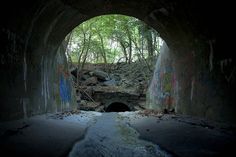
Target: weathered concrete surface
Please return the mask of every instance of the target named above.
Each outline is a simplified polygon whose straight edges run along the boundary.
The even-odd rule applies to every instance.
[[[171,155],[158,147],[158,146],[150,142],[138,139],[138,133],[124,122],[122,122],[122,117],[115,113],[105,113],[97,119],[96,123],[89,128],[85,137],[82,141],[77,142],[69,154],[69,157],[76,157],[80,156],[89,157],[93,156],[100,157],[105,157],[116,156],[123,157],[127,156],[132,157],[170,157]]]
[[[64,120],[51,118],[49,115],[34,116],[26,120],[23,119],[15,121],[0,123],[0,154],[6,156],[13,156],[11,157],[22,156],[29,157],[31,156],[40,157],[44,156],[47,157],[51,156],[52,157],[66,156],[75,142],[83,138],[90,121],[92,122],[95,117],[91,111],[91,114],[84,115],[83,113],[78,116],[74,115],[75,120],[65,117],[64,116]]]
[[[62,46],[61,45],[55,54],[50,54],[40,55],[37,59],[38,64],[36,65],[30,60],[26,61],[26,57],[23,58],[23,65],[19,65],[15,63],[8,63],[3,65],[6,69],[8,74],[6,74],[5,80],[1,82],[1,91],[2,89],[1,97],[3,101],[1,105],[1,109],[0,120],[6,120],[25,117],[23,118],[29,117],[36,114],[40,114],[44,113],[61,111],[76,108],[75,91],[72,85],[71,77],[69,75],[66,57]],[[9,73],[12,69],[14,73]],[[8,65],[12,68],[7,69]],[[3,89],[5,91],[3,94]]]
[[[206,156],[210,157],[223,156],[227,156],[234,151],[234,147],[236,143],[235,127],[219,123],[213,123],[206,120],[177,115],[172,115],[150,114],[146,116],[137,112],[108,113],[88,112],[81,111],[80,113],[72,114],[65,112],[62,114],[51,114],[32,117],[27,120],[22,120],[0,123],[0,153],[6,156],[15,156],[35,157],[48,156],[52,157],[65,156],[117,156],[121,157],[132,156],[148,157],[153,156],[170,156],[189,157]]]
[[[211,42],[209,42],[210,51],[209,58],[209,62],[205,62],[199,55],[194,49],[191,53],[181,54],[182,53],[177,54],[164,43],[157,61],[152,81],[151,82],[148,91],[147,101],[149,108],[154,109],[161,110],[165,109],[170,110],[174,109],[177,113],[193,115],[219,121],[235,122],[234,115],[230,110],[235,111],[234,103],[235,101],[233,94],[233,87],[229,86],[235,84],[234,73],[235,66],[233,62],[232,58],[221,61],[217,63],[213,63],[213,56],[214,51]],[[220,68],[216,64],[221,65],[221,74],[219,74],[216,68]],[[225,74],[224,70],[231,71],[229,75]],[[207,65],[208,63],[209,69],[206,69]],[[220,78],[224,80],[219,81]]]
[[[150,141],[156,144],[161,148],[166,151],[170,152],[173,156],[186,157],[200,157],[198,156],[211,157],[232,156],[234,153],[234,147],[236,143],[236,137],[235,126],[226,125],[222,123],[215,123],[211,121],[206,121],[206,119],[192,118],[188,116],[174,115],[169,115],[159,116],[161,115],[153,116],[141,116],[131,112],[127,113],[129,112],[121,114],[123,115],[123,120],[127,123],[132,127],[136,129],[140,135],[139,137],[144,140]]]
[[[136,17],[144,21],[158,31],[173,53],[173,57],[178,91],[178,100],[175,100],[177,105],[177,112],[185,114],[194,115],[227,122],[235,123],[235,98],[234,94],[235,80],[235,59],[232,53],[229,49],[230,42],[226,36],[234,31],[234,27],[230,24],[232,12],[232,4],[220,2],[220,6],[215,2],[199,0],[184,0],[180,1],[170,0],[150,0],[144,1],[128,0],[130,1],[104,0],[79,1],[71,0],[54,0],[16,1],[10,0],[0,6],[1,27],[0,25],[1,59],[0,77],[1,120],[23,117],[32,113],[53,112],[52,102],[57,100],[52,89],[54,81],[58,79],[51,75],[51,71],[58,71],[51,66],[54,61],[57,50],[66,35],[76,26],[82,22],[92,17],[105,14],[116,13],[128,15]],[[42,58],[47,67],[47,72],[41,70],[41,66]],[[42,84],[42,78],[48,78],[49,86]],[[47,94],[42,95],[42,88],[46,88]],[[67,97],[63,93],[60,98]],[[220,22],[217,17],[223,17]],[[45,96],[49,94],[50,98]]]

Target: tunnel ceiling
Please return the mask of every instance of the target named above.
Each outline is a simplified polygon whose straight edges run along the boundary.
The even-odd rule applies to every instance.
[[[14,23],[12,31],[21,31],[23,36],[30,38],[33,43],[45,44],[48,42],[58,45],[71,30],[82,22],[92,17],[107,14],[122,14],[136,17],[144,21],[158,31],[163,39],[167,42],[169,46],[176,45],[181,46],[191,45],[188,41],[194,37],[213,39],[215,38],[215,31],[214,26],[217,22],[214,17],[216,8],[210,2],[209,4],[204,1],[193,1],[185,0],[181,1],[169,0],[151,0],[141,1],[131,0],[127,1],[111,0],[93,0],[89,1],[81,0],[80,1],[74,0],[53,0],[41,1],[37,1],[27,1],[15,2],[7,1],[2,11],[7,9],[7,10],[12,12],[11,15],[5,16],[3,17],[5,25],[12,24]],[[34,36],[29,36],[34,32],[38,32]],[[12,18],[17,19],[13,21],[8,20]]]

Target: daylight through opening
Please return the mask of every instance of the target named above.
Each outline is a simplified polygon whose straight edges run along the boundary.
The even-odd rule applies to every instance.
[[[105,111],[105,104],[107,104],[108,100],[128,100],[132,104],[136,104],[133,107],[137,110],[146,109],[146,94],[148,86],[153,74],[155,63],[160,52],[160,48],[164,41],[160,37],[158,32],[143,22],[138,19],[133,17],[114,14],[116,15],[106,15],[95,17],[84,22],[72,30],[72,32],[67,35],[64,41],[67,45],[66,54],[71,72],[74,82],[74,87],[77,92],[77,99],[78,107],[83,110],[101,111]],[[122,105],[117,106],[123,110]]]

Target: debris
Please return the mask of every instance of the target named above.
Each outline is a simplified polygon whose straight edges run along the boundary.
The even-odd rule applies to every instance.
[[[87,79],[83,82],[82,83],[83,86],[94,85],[96,85],[98,82],[97,77],[91,77]]]
[[[148,85],[148,82],[151,78],[152,74],[142,63],[138,61],[130,64],[125,63],[113,64],[94,64],[86,63],[83,69],[81,69],[79,75],[78,80],[74,79],[75,88],[77,89],[77,97],[78,107],[83,110],[101,111],[105,108],[104,105],[108,99],[129,101],[126,103],[130,103],[134,104],[133,110],[142,110],[146,108],[146,93]],[[75,74],[77,71],[76,67],[71,73]],[[93,106],[88,102],[94,102]],[[100,107],[96,105],[97,103],[100,104]],[[80,85],[77,88],[77,83]]]
[[[96,70],[92,72],[91,71],[92,76],[95,76],[99,79],[104,80],[102,81],[109,80],[110,79],[108,74],[105,72],[100,70]]]
[[[154,116],[160,118],[163,116],[163,113],[157,110],[150,109],[146,109],[139,112],[139,114],[143,116]]]

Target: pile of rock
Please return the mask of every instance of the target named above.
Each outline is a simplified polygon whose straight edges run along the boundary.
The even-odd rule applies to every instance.
[[[98,103],[94,98],[94,94],[102,92],[105,96],[107,92],[108,93],[123,93],[129,96],[133,94],[140,96],[140,101],[142,98],[142,107],[145,100],[145,95],[148,85],[148,83],[153,73],[148,69],[148,67],[144,65],[139,62],[129,64],[125,63],[113,64],[86,64],[83,69],[79,71],[77,77],[77,69],[72,70],[71,73],[74,77],[75,84],[79,83],[77,89],[77,96],[78,96],[77,100],[81,109],[85,110],[102,111],[104,106],[103,102],[99,99]]]
[[[79,84],[83,86],[97,86],[95,85],[102,86],[120,86],[127,89],[127,88],[146,89],[151,78],[153,72],[149,70],[149,68],[145,65],[144,65],[139,62],[135,62],[130,64],[125,63],[113,64],[107,64],[107,66],[99,66],[96,64],[87,64],[83,70],[82,70],[78,73],[79,77]],[[74,75],[76,81],[76,79],[77,69],[74,69],[71,73]],[[145,92],[147,91],[142,91]]]

